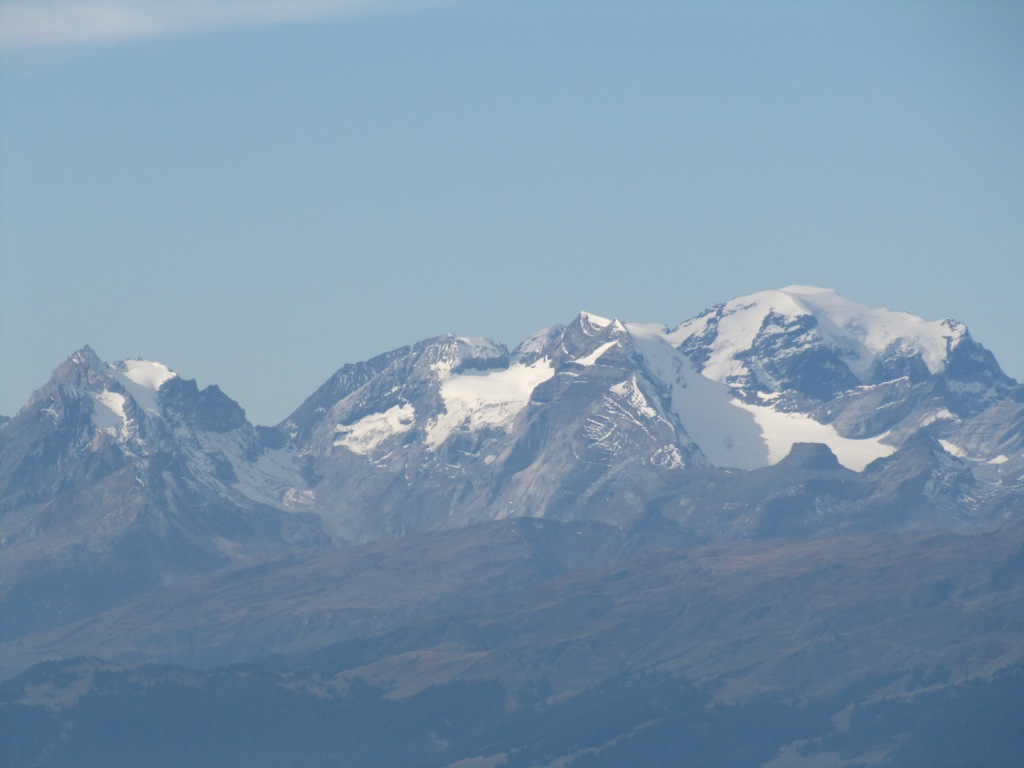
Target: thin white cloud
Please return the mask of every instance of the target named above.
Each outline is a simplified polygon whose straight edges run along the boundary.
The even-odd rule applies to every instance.
[[[173,35],[219,28],[298,21],[353,12],[371,7],[409,5],[388,0],[0,0],[0,47],[9,49],[26,47],[108,42]]]

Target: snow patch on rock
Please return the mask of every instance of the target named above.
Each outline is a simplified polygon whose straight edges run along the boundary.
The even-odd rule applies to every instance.
[[[362,455],[368,455],[376,449],[385,441],[392,436],[406,432],[411,429],[415,422],[415,409],[410,403],[394,406],[383,412],[368,415],[351,425],[337,425],[335,429],[336,437],[333,444],[336,447],[342,447]]]
[[[959,458],[966,458],[967,454],[965,450],[959,446],[947,440],[940,439],[938,442],[947,453]]]
[[[618,344],[618,340],[613,340],[603,344],[589,354],[584,357],[571,361],[576,364],[586,367],[594,365],[600,357],[604,355],[610,348]]]
[[[119,393],[104,390],[93,396],[94,406],[91,418],[93,424],[97,429],[107,431],[114,434],[121,434],[125,427],[126,418],[125,409],[125,396]]]
[[[733,400],[732,405],[751,414],[759,427],[768,450],[768,464],[776,464],[788,455],[795,443],[820,443],[829,447],[842,465],[852,470],[859,472],[876,459],[891,455],[895,451],[895,447],[882,442],[886,434],[864,439],[851,439],[839,435],[831,425],[823,424],[804,414],[780,412],[768,406],[755,405]]]
[[[487,428],[508,429],[516,416],[528,403],[534,389],[555,374],[550,360],[546,358],[529,365],[516,363],[503,370],[469,371],[450,377],[442,383],[440,391],[446,410],[427,426],[426,444],[432,449],[436,449],[457,429],[465,425],[472,431]]]
[[[957,417],[946,408],[942,408],[923,417],[919,423],[920,427],[925,427],[942,420],[958,421]]]
[[[116,363],[111,366],[115,376],[139,407],[144,411],[151,414],[159,415],[158,392],[161,386],[168,380],[178,375],[161,363],[137,359],[130,359]]]
[[[655,409],[651,407],[637,385],[635,376],[631,376],[630,378],[622,382],[616,384],[610,387],[610,391],[621,398],[632,408],[638,413],[652,420],[659,418],[659,415]]]
[[[700,375],[689,360],[668,342],[662,330],[650,325],[628,324],[628,329],[635,348],[641,355],[648,373],[664,390],[679,427],[700,449],[713,466],[749,469],[765,466],[768,462],[768,452],[757,423],[750,414],[734,407],[732,393],[725,385]]]

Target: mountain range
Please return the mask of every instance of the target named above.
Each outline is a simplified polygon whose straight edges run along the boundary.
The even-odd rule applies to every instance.
[[[380,707],[464,685],[497,685],[502,703],[487,722],[463,719],[463,729],[395,765],[600,765],[630,759],[627,742],[649,757],[676,747],[637,734],[657,731],[621,711],[618,724],[533,754],[540,726],[526,726],[507,744],[495,735],[517,696],[551,717],[632,690],[657,699],[670,686],[704,718],[726,703],[742,717],[767,700],[782,708],[823,702],[832,720],[768,734],[765,749],[736,765],[911,764],[902,748],[923,729],[914,702],[930,701],[931,716],[961,695],[1019,696],[1024,644],[1024,391],[959,321],[929,322],[905,313],[864,307],[826,289],[792,286],[732,299],[674,327],[624,322],[587,313],[538,332],[511,349],[489,340],[444,335],[342,367],[277,426],[255,426],[231,397],[147,360],[101,361],[88,346],[76,351],[0,430],[0,629],[6,682],[0,712],[38,736],[19,744],[18,760],[74,766],[67,726],[97,701],[119,701],[98,679],[131,698],[192,674],[196,691],[219,693],[242,661],[271,698],[301,691],[345,702],[355,684],[370,686]],[[908,708],[905,732],[873,726],[854,739],[851,713],[867,717],[897,703]],[[180,764],[182,753],[148,744],[151,764]]]

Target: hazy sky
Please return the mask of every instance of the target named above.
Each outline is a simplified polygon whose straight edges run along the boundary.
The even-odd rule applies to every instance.
[[[1024,377],[1024,2],[621,2],[254,0],[1,0],[0,52],[0,413],[13,414],[71,351],[87,343],[109,362],[134,355],[161,361],[203,386],[215,382],[259,423],[279,422],[339,366],[443,332],[494,338],[511,346],[536,329],[571,320],[580,309],[626,320],[674,324],[735,295],[797,283],[834,287],[852,300],[938,319],[960,318],[1018,380]]]

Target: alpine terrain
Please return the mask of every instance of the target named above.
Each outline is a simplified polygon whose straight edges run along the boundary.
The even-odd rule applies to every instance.
[[[490,340],[443,335],[342,367],[277,426],[254,426],[231,397],[147,360],[101,361],[88,346],[73,353],[15,416],[0,422],[0,718],[4,764],[43,766],[609,766],[1016,766],[1024,748],[1024,386],[1010,378],[962,323],[861,306],[828,289],[794,286],[732,299],[671,328],[588,315],[537,332],[511,349]]]

